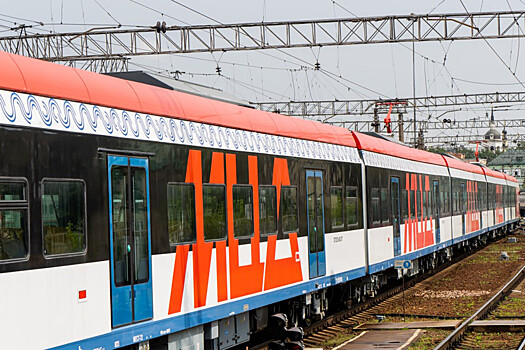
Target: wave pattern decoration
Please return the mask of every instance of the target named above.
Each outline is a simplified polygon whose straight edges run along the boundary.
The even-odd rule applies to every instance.
[[[344,146],[267,134],[200,123],[167,117],[157,116],[64,100],[8,91],[0,90],[0,124],[43,129],[123,138],[185,145],[234,151],[251,152],[275,155],[356,163],[360,162],[357,149]]]
[[[365,165],[374,167],[387,168],[395,170],[404,171],[408,169],[412,172],[426,174],[430,173],[435,175],[448,176],[448,171],[446,167],[438,165],[420,162],[386,155],[368,151],[363,151],[363,157]]]

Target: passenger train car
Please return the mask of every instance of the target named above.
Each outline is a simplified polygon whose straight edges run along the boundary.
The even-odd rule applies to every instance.
[[[323,317],[334,302],[354,302],[373,295],[390,279],[401,277],[393,268],[396,259],[411,259],[415,264],[409,275],[445,261],[459,248],[465,249],[512,226],[518,219],[517,180],[479,165],[467,164],[450,157],[421,151],[377,137],[319,123],[268,113],[196,96],[0,52],[0,323],[2,348],[110,349],[127,347],[225,349],[244,343],[265,326],[271,312],[286,311],[294,324],[304,324]]]

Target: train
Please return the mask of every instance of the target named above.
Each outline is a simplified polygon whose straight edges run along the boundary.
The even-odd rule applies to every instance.
[[[322,123],[266,112],[212,99],[6,53],[0,52],[0,312],[1,348],[15,349],[115,349],[119,348],[226,349],[245,344],[263,328],[273,312],[286,312],[292,325],[305,325],[324,317],[336,303],[350,305],[374,296],[389,282],[442,264],[460,249],[469,249],[513,227],[519,219],[518,184],[515,178],[478,164],[468,164],[452,157],[415,149],[378,135],[356,132]],[[411,261],[409,270],[393,269],[396,261]]]

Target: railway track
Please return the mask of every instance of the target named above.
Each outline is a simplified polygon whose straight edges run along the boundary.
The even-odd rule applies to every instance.
[[[401,304],[402,294],[402,286],[396,286],[380,294],[374,299],[355,306],[347,310],[336,313],[309,327],[305,328],[305,335],[304,342],[306,347],[318,347],[322,344],[326,344],[327,340],[340,338],[341,334],[346,334],[348,339],[359,334],[352,329],[356,326],[376,319],[377,315],[399,320],[404,318],[401,313],[385,312],[396,308]],[[447,275],[453,275],[459,268],[458,262],[470,259],[474,261],[479,258],[473,257],[491,244],[457,257],[451,261],[425,274],[412,279],[405,283],[405,299],[419,295],[423,295],[428,288]],[[425,314],[408,312],[405,318],[418,320],[427,319],[451,319],[458,318],[444,313]],[[469,337],[480,338],[476,333],[464,338],[467,344],[465,349],[469,348]],[[518,226],[514,233],[523,232],[524,225]],[[496,305],[495,296],[490,299],[493,303],[488,305]],[[506,238],[492,243],[492,244],[505,242]],[[512,290],[512,285],[508,285],[506,291]],[[459,337],[454,339],[461,339],[466,334],[464,333]],[[441,339],[446,335],[441,331]],[[342,338],[336,340],[341,342],[346,339]],[[515,345],[519,345],[519,339]],[[493,309],[493,306],[488,309]]]
[[[523,332],[513,332],[509,325],[513,323],[508,320],[503,320],[503,322],[491,321],[483,323],[474,321],[485,319],[498,314],[499,308],[512,292],[515,287],[518,286],[517,291],[521,292],[525,286],[525,264],[498,292],[469,318],[465,321],[439,344],[433,350],[462,349],[473,349],[478,347],[483,343],[483,349],[517,349],[520,344],[524,339]],[[495,328],[496,331],[491,331],[491,328]],[[523,309],[518,310],[523,312]],[[494,327],[499,324],[499,327]]]

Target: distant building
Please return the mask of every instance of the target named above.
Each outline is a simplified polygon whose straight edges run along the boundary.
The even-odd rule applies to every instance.
[[[484,138],[485,142],[485,146],[492,151],[501,150],[499,151],[504,151],[508,148],[507,132],[505,129],[501,132],[498,131],[495,126],[494,113],[492,109],[489,125],[489,130],[485,133]],[[487,116],[488,119],[488,113]]]
[[[513,176],[517,178],[520,185],[521,186],[525,177],[525,150],[521,149],[509,149],[499,155],[490,162],[488,164],[489,167],[495,170],[502,171],[507,174]]]
[[[451,152],[453,153],[448,153],[455,157],[461,160],[464,160],[465,158],[465,154],[463,153],[457,153],[457,152],[455,153]]]

